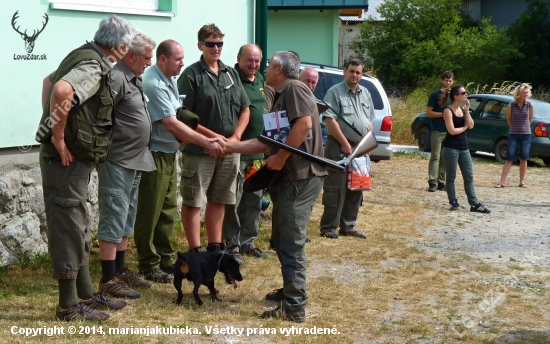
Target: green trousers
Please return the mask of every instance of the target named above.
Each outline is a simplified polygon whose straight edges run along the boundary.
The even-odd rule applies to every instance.
[[[175,251],[170,244],[174,233],[174,225],[177,214],[177,187],[175,153],[169,153],[151,152],[157,167],[156,171],[142,173],[139,189],[137,212],[134,230],[134,238],[138,255],[138,266],[140,271],[146,272],[156,268],[171,266],[175,261]]]
[[[292,181],[286,175],[280,183],[269,188],[271,198],[273,202],[272,223],[272,242],[280,262],[283,279],[283,293],[282,308],[293,311],[303,309],[308,300],[306,289],[306,259],[305,250],[306,230],[313,207],[320,193],[324,177],[313,176],[307,179]]]
[[[429,163],[429,184],[445,183],[445,167],[444,158],[441,153],[442,149],[442,144],[447,134],[447,132],[432,131],[431,136],[431,153]]]
[[[261,207],[262,190],[251,192],[243,192],[244,176],[246,167],[253,163],[253,160],[241,160],[237,179],[236,204],[226,204],[223,225],[223,239],[230,243],[229,249],[240,252],[247,252],[255,249],[254,240],[258,235]]]
[[[360,208],[363,200],[363,191],[351,191],[347,189],[347,173],[328,170],[328,176],[324,179],[322,202],[324,210],[320,223],[320,229],[321,235],[325,233],[335,233],[338,226],[340,227],[339,233],[352,232],[356,230],[355,227],[358,214]],[[324,154],[326,158],[338,161],[342,153],[340,143],[330,137],[327,141]]]

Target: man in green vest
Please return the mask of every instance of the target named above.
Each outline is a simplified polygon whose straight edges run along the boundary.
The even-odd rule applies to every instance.
[[[235,204],[226,204],[223,226],[223,236],[225,241],[230,243],[229,250],[242,265],[241,253],[258,258],[267,258],[267,254],[255,247],[254,240],[258,235],[261,206],[262,191],[248,192],[243,192],[244,177],[255,161],[259,162],[263,159],[264,153],[257,154],[242,154],[240,160],[239,173],[237,177],[237,191]],[[250,115],[249,122],[241,138],[242,141],[255,138],[263,132],[264,127],[263,116],[266,105],[265,84],[264,79],[259,71],[262,55],[261,49],[256,44],[245,44],[239,50],[235,67],[238,72],[244,89],[250,101]]]
[[[120,60],[127,52],[134,33],[132,25],[124,19],[114,15],[102,20],[92,42],[88,42],[67,55],[54,73],[45,79],[43,85],[43,114],[35,137],[41,144],[39,155],[47,223],[48,247],[53,266],[53,278],[58,280],[59,298],[56,314],[57,319],[69,321],[74,319],[105,320],[109,318],[109,313],[96,310],[100,308],[120,309],[126,306],[126,300],[109,300],[103,293],[97,292],[91,281],[88,265],[92,234],[87,225],[87,186],[93,164],[104,161],[107,157],[111,137],[113,102],[110,85],[110,74],[112,63]]]

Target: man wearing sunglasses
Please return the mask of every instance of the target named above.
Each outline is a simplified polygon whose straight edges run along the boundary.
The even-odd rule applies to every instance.
[[[218,138],[224,141],[238,142],[248,124],[250,115],[249,107],[250,102],[242,85],[238,72],[221,61],[220,57],[223,47],[223,33],[213,24],[203,25],[198,34],[198,47],[202,54],[199,61],[186,68],[178,80],[179,93],[186,97],[183,103],[185,107],[199,116],[198,132],[210,138]],[[200,208],[203,203],[203,195],[206,195],[205,222],[208,240],[207,251],[225,250],[225,246],[222,242],[222,227],[226,204],[236,204],[236,182],[241,154],[226,154],[216,158],[209,156],[202,147],[188,143],[183,149],[181,168],[182,222],[191,251],[202,251],[200,236]]]

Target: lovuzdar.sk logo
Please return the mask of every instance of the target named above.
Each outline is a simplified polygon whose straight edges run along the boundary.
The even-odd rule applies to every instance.
[[[38,55],[32,54],[35,44],[35,42],[38,36],[45,28],[47,24],[49,19],[48,15],[45,12],[43,18],[46,20],[42,22],[42,29],[34,29],[32,35],[28,36],[26,28],[22,33],[20,30],[20,26],[16,26],[16,21],[19,17],[18,14],[18,10],[13,15],[11,24],[14,30],[21,36],[25,43],[26,55],[18,55],[14,54],[14,60],[47,60],[46,54]]]

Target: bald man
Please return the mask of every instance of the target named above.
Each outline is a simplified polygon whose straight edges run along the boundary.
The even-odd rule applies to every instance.
[[[316,69],[309,67],[305,67],[302,71],[299,76],[299,80],[306,84],[313,92],[315,89],[319,79],[319,75]]]
[[[258,235],[262,191],[250,192],[243,192],[244,177],[248,168],[257,160],[262,162],[263,154],[242,154],[240,158],[239,173],[237,179],[236,205],[225,205],[225,215],[223,225],[223,240],[229,243],[229,250],[241,265],[243,263],[241,253],[258,258],[267,258],[267,254],[255,247],[254,240]],[[245,44],[239,50],[235,66],[246,93],[250,101],[250,120],[240,140],[244,141],[255,138],[262,133],[264,126],[263,120],[264,108],[269,109],[270,105],[266,107],[266,99],[264,79],[258,71],[262,58],[262,51],[256,44]]]

